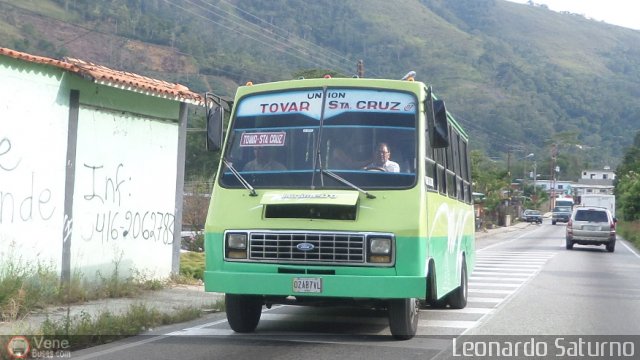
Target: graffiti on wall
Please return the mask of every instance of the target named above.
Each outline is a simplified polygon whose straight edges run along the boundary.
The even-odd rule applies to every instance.
[[[113,169],[109,169],[103,164],[85,164],[77,170],[85,172],[83,179],[90,179],[90,184],[81,187],[84,192],[82,199],[87,203],[85,208],[96,209],[96,213],[88,229],[83,230],[81,236],[86,241],[94,240],[97,236],[103,243],[121,239],[146,240],[167,245],[173,242],[175,215],[169,212],[141,208],[141,204],[136,204],[132,199],[134,189],[132,176],[126,174],[124,163],[118,163]],[[147,191],[154,191],[153,188],[147,188]]]
[[[0,141],[0,179],[8,179],[0,182],[0,224],[6,224],[25,223],[37,221],[49,221],[54,215],[56,207],[53,202],[52,191],[47,182],[47,177],[40,175],[33,169],[25,180],[25,171],[21,167],[21,156],[13,147],[12,140],[4,136]],[[7,181],[15,176],[19,177],[23,181]]]
[[[125,165],[119,162],[111,174],[107,173],[104,165],[85,164],[76,170],[90,173],[90,183],[81,199],[91,209],[97,209],[95,215],[89,224],[82,224],[82,238],[87,241],[93,240],[96,235],[102,242],[118,240],[147,240],[167,245],[173,242],[175,215],[171,212],[143,209],[145,204],[133,204],[131,190],[132,176],[125,176]],[[0,225],[49,221],[55,214],[57,207],[54,202],[52,188],[47,182],[50,177],[40,175],[36,170],[25,172],[21,156],[15,148],[11,139],[4,137],[0,139],[0,179],[10,179],[16,175],[23,181],[0,181]],[[65,216],[63,236],[68,239],[72,231],[74,220]]]

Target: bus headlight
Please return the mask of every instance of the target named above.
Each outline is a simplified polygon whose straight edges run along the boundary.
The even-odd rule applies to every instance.
[[[226,233],[226,247],[225,245],[226,252],[226,257],[233,259],[247,259],[247,233]]]
[[[378,237],[373,237],[369,239],[369,262],[376,263],[390,263],[391,261],[392,240],[390,238]]]
[[[387,238],[371,238],[370,241],[370,251],[372,254],[381,255],[385,255],[390,254],[391,250],[391,239]]]

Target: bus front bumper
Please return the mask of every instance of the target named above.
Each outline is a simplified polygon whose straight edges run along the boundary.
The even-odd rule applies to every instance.
[[[204,275],[205,291],[238,294],[287,296],[314,296],[383,299],[398,298],[417,298],[424,299],[426,294],[426,278],[419,276],[374,276],[338,275],[295,274],[205,271]],[[313,285],[305,289],[294,291],[294,283],[300,284],[300,280]]]

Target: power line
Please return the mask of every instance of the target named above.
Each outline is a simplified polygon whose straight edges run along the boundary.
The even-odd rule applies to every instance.
[[[229,26],[209,17],[202,15],[184,7],[171,0],[164,0],[168,3],[183,11],[219,26],[233,32],[257,42],[263,45],[271,48],[279,52],[287,54],[305,62],[312,64],[319,67],[325,67],[326,63],[322,64],[307,56],[302,56],[291,52],[284,48],[276,46],[250,34]],[[187,0],[188,3],[217,17],[229,22],[242,28],[247,29],[246,26],[233,21],[225,19],[222,15],[216,13],[209,9],[205,8],[198,4],[196,4],[189,0]],[[261,32],[257,32],[252,30],[252,32],[257,33],[259,37],[265,38],[269,41],[274,41],[278,44],[281,44],[271,37],[265,35]],[[304,52],[293,47],[292,49],[303,54],[304,55]]]
[[[295,36],[292,38],[302,43],[305,43],[312,47],[316,48],[322,52],[326,52],[337,59],[341,59],[349,64],[354,63],[354,61],[338,53],[326,48],[320,46],[303,38]],[[289,31],[270,23],[267,21],[251,13],[232,4],[225,0],[220,0],[226,3],[237,11],[245,14],[252,18],[256,19],[258,21],[276,29],[289,33]],[[289,40],[289,38],[282,36],[284,39]],[[249,24],[254,24],[248,21],[247,21]],[[239,18],[245,21],[245,19]],[[330,58],[333,60],[335,58]]]
[[[477,131],[485,135],[489,139],[493,141],[489,144],[493,143],[494,147],[501,147],[508,152],[512,148],[516,147],[520,148],[521,147],[523,148],[527,146],[524,144],[513,145],[513,140],[504,136],[495,134],[491,129],[486,128],[471,121],[469,121],[458,115],[455,115],[455,119],[463,126],[463,128]]]
[[[290,32],[286,30],[271,24],[264,20],[254,15],[231,4],[226,3],[231,7],[243,13],[247,14],[263,23],[267,24],[269,28],[266,28],[251,22],[239,16],[232,12],[223,9],[217,5],[209,3],[204,0],[199,0],[202,2],[229,15],[229,17],[224,19],[258,34],[267,37],[277,43],[287,42],[292,44],[292,46],[297,46],[311,53],[315,51],[310,48],[294,40],[303,40],[296,36],[288,36],[280,35],[276,32],[270,31],[270,27],[288,34]],[[323,57],[323,61],[325,61],[332,66],[342,67],[342,63],[334,57],[326,55],[325,52],[329,52],[331,51],[307,41],[308,44],[312,45],[321,50],[317,55]],[[236,22],[231,18],[237,18],[240,22]]]

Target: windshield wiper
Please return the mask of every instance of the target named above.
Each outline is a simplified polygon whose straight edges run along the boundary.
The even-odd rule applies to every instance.
[[[248,182],[233,166],[230,162],[223,158],[222,160],[225,165],[232,173],[236,178],[246,189],[250,191],[250,196],[257,196],[257,194],[255,190]]]
[[[371,199],[375,199],[377,197],[351,183],[345,179],[334,173],[328,170],[321,168],[320,167],[321,174],[325,174],[342,183],[364,194],[367,198]]]
[[[314,150],[313,165],[313,169],[311,183],[311,189],[314,190],[315,188],[315,177],[317,169],[319,168],[321,172],[320,180],[320,184],[321,188],[324,187],[322,172],[323,170],[321,160],[321,146],[323,125],[325,113],[325,109],[327,96],[327,86],[323,86],[321,112],[319,122],[319,127],[316,146]]]

